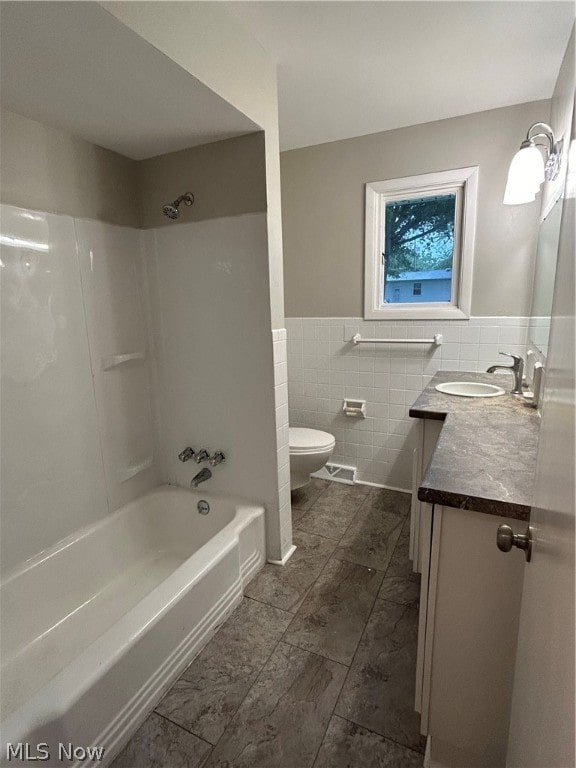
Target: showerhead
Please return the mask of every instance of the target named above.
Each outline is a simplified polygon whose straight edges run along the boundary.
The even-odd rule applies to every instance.
[[[171,204],[163,205],[163,214],[169,218],[174,220],[179,218],[179,210],[175,205]]]
[[[178,219],[180,214],[179,207],[183,201],[187,206],[191,206],[194,201],[194,197],[192,193],[185,193],[177,198],[173,203],[164,205],[162,210],[164,215],[173,220]]]

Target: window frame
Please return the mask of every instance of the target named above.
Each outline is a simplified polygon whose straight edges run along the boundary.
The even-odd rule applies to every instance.
[[[478,177],[479,169],[477,165],[463,168],[389,180],[366,183],[364,311],[364,318],[369,320],[400,319],[466,319],[470,318],[476,220]],[[452,193],[456,192],[451,302],[424,302],[383,304],[384,266],[382,255],[383,217],[387,201]]]

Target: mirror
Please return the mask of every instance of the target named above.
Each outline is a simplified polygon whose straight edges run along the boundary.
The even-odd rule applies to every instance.
[[[543,356],[547,357],[553,294],[563,201],[561,196],[553,206],[544,220],[540,224],[538,240],[528,337],[530,343],[536,347]]]

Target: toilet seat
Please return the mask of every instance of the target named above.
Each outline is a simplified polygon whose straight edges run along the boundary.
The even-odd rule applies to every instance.
[[[335,444],[335,439],[333,435],[316,429],[290,427],[289,430],[289,450],[291,455],[300,454],[317,453],[323,451],[332,450]]]

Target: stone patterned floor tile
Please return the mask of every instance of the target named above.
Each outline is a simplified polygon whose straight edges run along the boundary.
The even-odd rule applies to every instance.
[[[412,570],[412,563],[408,558],[394,554],[386,571],[386,577],[388,578],[392,577],[401,578],[418,583],[420,579],[420,574],[416,573]]]
[[[348,562],[332,559],[327,564],[319,578],[306,597],[284,636],[284,641],[347,665],[350,665],[373,606],[383,577],[381,572]]]
[[[345,666],[287,644],[280,643],[263,670],[206,763],[207,768],[310,768],[318,751],[347,671]]]
[[[409,520],[406,520],[386,572],[386,577],[401,577],[411,581],[420,582],[420,575],[412,570],[412,563],[409,558],[409,541],[410,533]]]
[[[336,558],[347,560],[371,568],[386,571],[391,559],[402,529],[404,518],[394,512],[384,511],[377,507],[367,505],[361,507],[339,544],[335,553]]]
[[[396,603],[404,605],[416,605],[419,603],[420,591],[420,581],[400,576],[389,576],[387,574],[382,583],[378,597]]]
[[[293,517],[293,525],[299,530],[314,534],[321,535],[336,541],[340,541],[359,510],[360,506],[356,501],[350,504],[340,504],[336,501],[325,501],[322,496],[319,501],[308,511],[296,511],[301,513]]]
[[[202,765],[211,749],[211,745],[153,712],[132,738],[128,744],[112,764],[110,768],[196,768]]]
[[[292,619],[292,614],[250,599],[245,598],[242,602],[163,699],[156,708],[159,713],[214,745],[222,735],[226,726],[236,711]]]
[[[331,720],[321,748],[314,764],[314,768],[423,768],[423,756],[419,753],[395,743],[379,735],[335,715]]]
[[[284,567],[268,564],[260,571],[248,585],[245,590],[246,596],[295,614],[310,587],[319,575],[336,546],[336,542],[323,537],[306,533],[298,530],[294,530],[293,541],[297,549]]]
[[[307,510],[292,507],[292,525],[293,529],[298,527],[299,521],[307,514]]]
[[[415,680],[415,662],[417,645],[418,611],[416,607],[398,605],[381,599],[377,599],[334,713],[419,752],[424,750],[425,740],[419,733],[420,717],[414,710]]]
[[[304,514],[299,514],[294,524],[298,529],[335,539],[340,540],[369,495],[371,488],[365,485],[354,485],[332,482],[328,487]]]
[[[324,491],[331,485],[330,481],[324,480],[317,478],[312,478],[310,482],[305,486],[291,492],[292,510],[308,510]]]
[[[315,479],[293,497],[293,514],[295,553],[284,568],[267,564],[245,589],[247,597],[169,692],[113,764],[112,768],[312,768],[421,768],[425,741],[419,734],[419,716],[413,711],[420,575],[412,573],[409,557],[409,494],[357,485],[348,485]]]
[[[370,488],[369,493],[367,494],[363,509],[367,508],[376,509],[387,512],[396,514],[405,518],[410,513],[411,499],[411,494],[404,492],[381,488]]]

